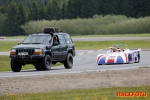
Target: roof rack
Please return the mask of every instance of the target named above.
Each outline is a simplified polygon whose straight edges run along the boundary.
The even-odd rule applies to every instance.
[[[49,28],[44,28],[44,33],[59,33],[60,32],[60,28],[56,27],[51,27]]]

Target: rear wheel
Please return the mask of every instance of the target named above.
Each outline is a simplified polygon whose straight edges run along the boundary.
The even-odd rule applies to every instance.
[[[138,52],[137,58],[138,56],[138,61],[135,63],[139,63],[140,61],[140,54]]]
[[[50,70],[51,68],[52,61],[50,56],[48,55],[44,55],[46,56],[42,58],[41,61],[41,66],[42,70]]]
[[[11,59],[11,68],[13,72],[20,72],[20,71],[22,67],[23,66],[16,61],[17,60]]]
[[[64,61],[64,65],[66,69],[71,69],[73,66],[73,57],[71,53],[68,53],[66,60]]]

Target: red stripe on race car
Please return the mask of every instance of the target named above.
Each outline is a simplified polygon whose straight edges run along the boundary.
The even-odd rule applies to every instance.
[[[115,56],[112,56],[108,57],[107,63],[114,63],[115,59]]]
[[[133,62],[135,62],[134,55],[134,51],[132,54],[132,58]]]
[[[128,54],[124,53],[126,60],[127,63],[128,61],[127,55]]]
[[[97,62],[99,62],[99,61],[103,55],[101,55],[97,58]]]

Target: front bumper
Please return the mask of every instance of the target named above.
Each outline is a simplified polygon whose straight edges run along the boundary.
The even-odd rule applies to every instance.
[[[26,62],[27,60],[27,62],[30,61],[35,61],[45,56],[43,55],[11,55],[9,56],[12,60],[13,59],[17,61],[22,61]]]

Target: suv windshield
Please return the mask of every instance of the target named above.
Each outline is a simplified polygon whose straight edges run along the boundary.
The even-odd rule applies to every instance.
[[[26,44],[32,44],[30,43],[34,44],[38,44],[49,43],[50,39],[51,39],[51,35],[29,35],[29,36],[25,38],[25,40],[21,43]]]

